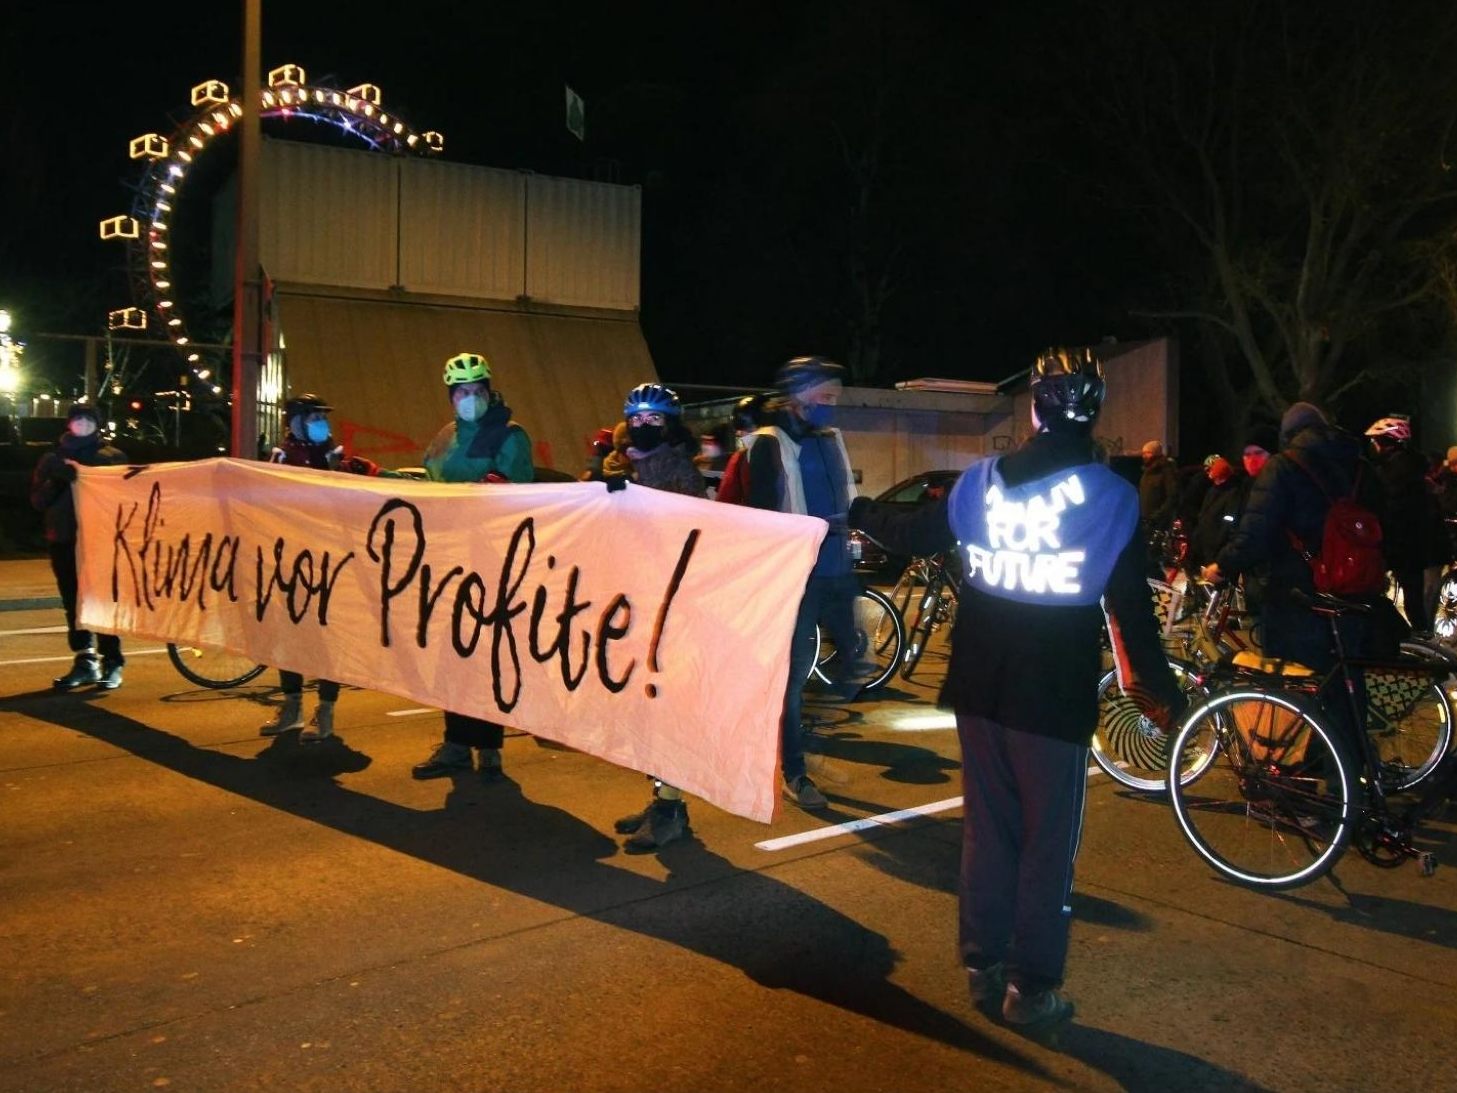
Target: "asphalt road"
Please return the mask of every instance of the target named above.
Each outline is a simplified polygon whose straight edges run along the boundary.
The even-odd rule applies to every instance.
[[[125,687],[108,695],[54,695],[48,682],[67,666],[58,610],[0,613],[0,1090],[780,1090],[795,1091],[1105,1089],[1435,1090],[1457,1088],[1450,1059],[1457,1022],[1457,814],[1432,827],[1428,841],[1448,870],[1423,880],[1412,867],[1383,873],[1350,854],[1330,880],[1278,897],[1219,883],[1183,843],[1165,804],[1135,798],[1094,776],[1079,870],[1068,987],[1080,1011],[1057,1053],[987,1022],[968,1006],[954,951],[960,811],[952,806],[915,820],[769,850],[756,844],[860,818],[948,801],[960,794],[956,739],[920,685],[851,706],[815,704],[830,812],[813,816],[790,807],[768,827],[692,803],[694,838],[647,857],[622,854],[611,821],[645,802],[643,777],[520,735],[506,741],[507,782],[411,781],[409,770],[439,739],[441,716],[384,694],[346,689],[338,706],[339,740],[315,748],[256,736],[274,701],[271,674],[237,693],[193,690],[148,643],[132,643]]]

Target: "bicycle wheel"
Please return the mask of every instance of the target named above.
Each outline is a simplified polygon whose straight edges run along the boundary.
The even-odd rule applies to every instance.
[[[1141,792],[1162,793],[1167,791],[1172,737],[1144,716],[1136,703],[1123,692],[1118,683],[1116,671],[1108,671],[1098,685],[1099,720],[1092,741],[1093,758],[1100,768],[1119,783]],[[1187,749],[1185,766],[1181,766],[1181,780],[1187,782],[1199,777],[1214,758],[1219,742],[1211,731],[1204,734],[1198,746]],[[1195,674],[1183,663],[1171,659],[1168,663],[1192,708],[1205,700],[1207,693]]]
[[[1172,786],[1171,799],[1180,828],[1195,850],[1224,877],[1255,890],[1276,890],[1303,885],[1327,873],[1344,852],[1355,824],[1357,773],[1345,749],[1311,709],[1288,694],[1243,688],[1215,695],[1187,716],[1173,745],[1170,768],[1184,770],[1212,734],[1220,742],[1215,758],[1198,777]]]
[[[1452,739],[1452,709],[1442,686],[1426,672],[1387,672],[1372,668],[1366,675],[1368,696],[1367,731],[1379,760],[1379,771],[1383,788],[1390,792],[1404,791],[1415,787],[1433,773],[1448,750]]]
[[[1434,616],[1434,634],[1442,641],[1449,644],[1457,644],[1457,568],[1449,567],[1443,575],[1439,587]]]
[[[904,623],[890,598],[878,589],[866,588],[858,594],[852,605],[856,642],[852,664],[857,677],[866,678],[861,691],[871,691],[882,687],[891,677],[900,663],[905,641]],[[830,665],[838,659],[839,651],[823,628],[817,628],[817,653],[813,673],[826,683],[831,683]]]
[[[169,659],[183,677],[197,686],[214,689],[223,689],[245,685],[262,673],[266,666],[256,663],[249,658],[214,647],[194,645],[180,645],[169,643],[167,647]]]
[[[942,587],[945,579],[940,570],[936,568],[930,575],[918,598],[914,611],[914,622],[907,627],[907,638],[901,671],[901,677],[909,682],[925,651],[943,608],[942,603]]]

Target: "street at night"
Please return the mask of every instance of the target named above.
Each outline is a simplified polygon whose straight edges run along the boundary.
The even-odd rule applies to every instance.
[[[768,827],[692,802],[693,837],[644,857],[623,854],[611,821],[642,805],[643,776],[516,734],[505,742],[506,781],[483,786],[474,775],[417,783],[408,771],[437,741],[441,716],[385,694],[346,688],[339,701],[338,739],[314,746],[256,735],[278,700],[271,673],[236,691],[202,691],[181,680],[155,642],[129,641],[126,686],[112,693],[53,694],[49,680],[70,661],[59,647],[55,607],[0,613],[3,938],[3,1090],[735,1090],[1154,1089],[1435,1090],[1448,1084],[1448,1045],[1457,1027],[1457,896],[1446,870],[1457,864],[1450,816],[1424,840],[1446,867],[1424,880],[1413,866],[1381,872],[1350,852],[1329,881],[1270,896],[1220,883],[1182,840],[1166,803],[1140,799],[1093,775],[1075,893],[1068,990],[1080,1008],[1057,1053],[984,1020],[970,1006],[954,950],[960,809],[770,850],[758,845],[866,817],[950,801],[961,793],[955,734],[933,704],[942,651],[928,653],[923,684],[899,684],[878,701],[812,702],[830,810],[813,816],[787,804]],[[44,563],[0,562],[11,606],[49,595]]]

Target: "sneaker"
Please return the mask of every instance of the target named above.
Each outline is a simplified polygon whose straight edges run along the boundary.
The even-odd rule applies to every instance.
[[[320,742],[332,736],[334,732],[333,719],[334,703],[321,701],[307,727],[300,733],[299,740],[306,743]]]
[[[647,815],[642,825],[624,842],[624,849],[629,853],[644,853],[659,849],[687,835],[689,831],[686,802],[680,800],[657,800],[647,811]]]
[[[998,962],[984,969],[966,968],[969,993],[973,1006],[993,1017],[1001,1008],[1007,986],[1005,966],[1002,962]]]
[[[418,780],[426,780],[446,776],[465,771],[471,771],[473,767],[471,750],[468,746],[447,741],[442,743],[428,759],[412,768],[412,776]]]
[[[273,720],[260,727],[259,735],[264,737],[275,736],[287,731],[303,728],[305,724],[302,715],[302,700],[299,694],[286,694],[282,705]]]
[[[500,749],[483,747],[479,750],[478,773],[481,780],[488,783],[502,779],[504,776],[502,760]]]
[[[69,691],[78,687],[102,682],[101,664],[95,654],[88,652],[83,652],[76,655],[71,669],[64,675],[53,680],[53,685],[57,690]]]
[[[1007,985],[1001,1009],[1003,1019],[1007,1024],[1025,1032],[1049,1031],[1067,1022],[1075,1012],[1075,1005],[1054,988],[1024,995],[1015,983]]]
[[[813,810],[822,809],[828,807],[828,800],[811,779],[806,775],[802,775],[796,779],[785,784],[783,792],[785,797],[802,808]]]
[[[657,802],[655,797],[644,809],[629,815],[621,817],[614,821],[614,829],[618,834],[629,835],[639,830],[649,818],[653,805]]]
[[[114,690],[119,688],[123,681],[124,661],[103,659],[100,668],[100,677],[98,681],[99,687],[104,690]]]

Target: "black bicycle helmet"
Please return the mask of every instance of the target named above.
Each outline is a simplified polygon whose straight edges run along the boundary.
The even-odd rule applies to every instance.
[[[1101,363],[1091,349],[1072,349],[1059,348],[1048,350],[1038,357],[1031,370],[1031,392],[1038,419],[1044,428],[1053,429],[1091,426],[1099,414],[1106,392],[1106,384]]]
[[[845,369],[840,365],[820,356],[803,356],[790,359],[778,369],[775,379],[775,386],[783,395],[794,395],[812,386],[831,381],[843,382]]]
[[[288,398],[284,407],[284,417],[289,418],[299,414],[308,414],[316,412],[330,412],[333,408],[321,397],[312,393],[306,393]]]
[[[752,431],[763,425],[765,416],[764,407],[768,396],[762,393],[746,396],[738,400],[733,411],[733,424],[736,429]]]

